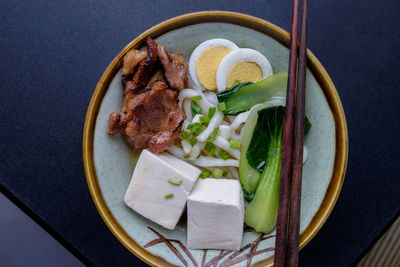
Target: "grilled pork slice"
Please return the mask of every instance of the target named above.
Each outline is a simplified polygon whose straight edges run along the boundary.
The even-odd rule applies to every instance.
[[[125,95],[125,97],[123,101],[123,105],[120,113],[112,112],[109,117],[109,119],[107,131],[109,135],[115,135],[119,133],[124,133],[126,125],[133,119],[133,109],[145,100],[149,93],[149,90],[138,94],[129,94]]]
[[[160,59],[163,66],[168,83],[170,87],[178,90],[182,90],[185,86],[187,82],[188,67],[185,62],[182,54],[176,54],[171,52],[167,52],[161,44],[157,44],[158,52],[158,56]]]
[[[146,39],[148,55],[144,60],[140,61],[138,68],[136,72],[133,77],[133,81],[125,83],[130,86],[125,86],[125,92],[124,90],[125,95],[135,92],[139,91],[142,89],[144,89],[152,77],[153,75],[153,69],[157,62],[158,57],[157,56],[157,44],[153,41],[151,37],[147,37]]]
[[[175,138],[179,135],[185,116],[183,112],[178,105],[177,93],[173,90],[169,89],[166,83],[162,81],[154,81],[152,85],[151,89],[136,95],[132,94],[125,96],[123,107],[120,114],[114,112],[110,114],[108,129],[108,134],[113,135],[120,133],[124,134],[129,144],[136,149],[140,149],[147,148],[154,153],[161,153],[173,144]]]
[[[147,49],[135,50],[137,49],[132,49],[126,53],[123,60],[122,75],[126,76],[127,75],[133,74],[138,64],[148,56],[148,52]]]
[[[157,81],[152,84],[152,89],[143,94],[146,94],[145,100],[137,105],[133,108],[133,118],[128,123],[125,130],[125,135],[129,143],[136,149],[140,149],[148,147],[153,153],[161,153],[173,144],[174,141],[180,132],[185,117],[183,112],[178,105],[177,93],[169,88],[165,82]]]
[[[150,37],[146,37],[147,50],[131,50],[125,55],[122,71],[125,81],[124,96],[123,105],[119,114],[114,112],[110,114],[107,131],[109,135],[123,134],[131,146],[137,149],[147,148],[154,153],[161,153],[174,143],[174,141],[180,132],[185,116],[182,110],[179,108],[177,95],[181,89],[183,89],[187,80],[187,67],[181,54],[167,53],[164,47],[155,43]]]

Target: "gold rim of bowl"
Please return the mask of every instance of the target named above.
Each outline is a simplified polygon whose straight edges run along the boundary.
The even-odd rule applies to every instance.
[[[101,77],[92,96],[86,115],[83,138],[83,158],[86,177],[90,192],[97,209],[107,226],[123,245],[143,261],[153,266],[174,266],[162,258],[154,255],[135,242],[133,238],[129,236],[119,224],[110,211],[104,199],[98,182],[94,163],[93,144],[96,120],[102,101],[111,81],[119,70],[126,52],[133,48],[140,48],[146,36],[150,35],[154,38],[172,30],[195,24],[210,22],[228,23],[246,27],[267,35],[276,40],[286,47],[289,47],[290,39],[290,34],[281,28],[260,18],[241,13],[226,11],[202,11],[185,14],[163,21],[139,35],[124,48],[111,62]],[[347,126],[344,111],[337,91],[327,72],[319,61],[309,49],[307,55],[307,64],[322,89],[334,117],[335,127],[336,150],[332,176],[323,200],[318,210],[300,237],[300,249],[304,247],[316,234],[328,218],[338,198],[344,179],[347,165],[348,151],[348,137]],[[273,256],[254,264],[254,266],[270,266],[273,262]]]

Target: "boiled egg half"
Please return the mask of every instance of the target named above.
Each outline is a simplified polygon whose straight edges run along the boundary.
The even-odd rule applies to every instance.
[[[231,52],[223,58],[218,67],[216,75],[216,82],[217,88],[219,92],[223,91],[232,86],[236,81],[245,82],[257,82],[273,74],[272,67],[267,58],[258,51],[253,49],[245,48],[241,48],[235,50]]]
[[[189,62],[189,74],[192,80],[196,86],[209,90],[217,90],[216,74],[222,60],[229,54],[234,51],[239,49],[234,43],[228,40],[219,38],[217,39],[211,39],[204,42],[197,46],[191,55]]]

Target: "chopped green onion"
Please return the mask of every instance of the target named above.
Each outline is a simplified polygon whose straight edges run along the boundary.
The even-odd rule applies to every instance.
[[[193,117],[196,113],[197,114],[201,113],[201,108],[197,103],[193,102],[191,106],[192,113]]]
[[[220,129],[219,128],[215,128],[217,129],[214,129],[213,133],[207,138],[207,141],[210,142],[214,141],[220,133]]]
[[[169,182],[175,185],[179,185],[182,184],[183,181],[182,180],[178,180],[171,178],[167,180],[169,181],[167,182]]]
[[[231,148],[235,149],[239,149],[241,144],[240,141],[232,140],[232,138],[229,142]]]
[[[218,106],[218,110],[222,112],[226,110],[226,107],[225,102],[221,102],[223,103],[219,103]]]
[[[200,133],[204,131],[207,127],[206,127],[202,125],[198,128],[197,133]]]
[[[166,196],[165,194],[165,199],[170,199],[174,197],[174,194],[167,194]]]
[[[214,139],[220,134],[220,130],[218,127],[217,130],[216,128],[212,134],[212,138]]]
[[[210,120],[210,118],[205,116],[201,116],[200,118],[200,122],[208,124]]]
[[[198,96],[192,96],[191,99],[195,101],[196,100],[201,100],[202,98],[202,96],[200,95],[196,95]]]
[[[216,146],[211,143],[208,142],[205,146],[203,150],[209,154],[211,156],[213,156],[215,154],[216,150]]]
[[[203,132],[203,131],[207,128],[199,123],[191,123],[193,124],[189,124],[187,128],[188,129],[194,132],[199,133]]]
[[[182,131],[181,132],[182,139],[186,140],[189,139],[189,138],[191,134],[184,130]]]
[[[188,129],[192,131],[196,132],[201,125],[200,123],[191,123],[193,124],[189,124],[187,128]]]
[[[204,170],[199,176],[199,178],[204,179],[209,177],[211,173],[210,171],[206,170]]]
[[[208,112],[208,116],[210,119],[214,116],[216,109],[216,107],[210,107]]]
[[[185,159],[190,158],[190,155],[184,155],[184,157]]]
[[[223,170],[222,170],[218,168],[213,168],[212,173],[212,175],[213,177],[218,179],[222,177],[223,175]]]
[[[230,155],[226,152],[222,150],[218,153],[218,156],[224,160],[225,160],[229,159]]]
[[[188,140],[191,145],[193,146],[197,143],[197,139],[195,137],[193,138],[192,138]]]

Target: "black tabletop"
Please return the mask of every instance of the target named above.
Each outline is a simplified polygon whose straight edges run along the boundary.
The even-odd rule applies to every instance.
[[[46,1],[34,0],[10,1],[2,0],[0,4],[0,126],[1,151],[0,156],[0,186],[1,190],[72,251],[87,263],[116,266],[145,265],[119,243],[102,221],[90,197],[84,174],[81,148],[85,114],[95,85],[110,61],[130,40],[149,27],[170,17],[197,10],[232,10],[259,16],[289,31],[291,20],[291,1],[274,0],[252,1],[205,0],[199,1],[178,0],[172,1]],[[309,0],[309,46],[328,71],[339,92],[346,114],[349,132],[349,157],[347,174],[341,194],[335,208],[322,229],[300,253],[300,266],[347,266],[354,262],[400,209],[399,118],[400,38],[400,5],[398,0],[360,0],[356,1],[328,0]]]

